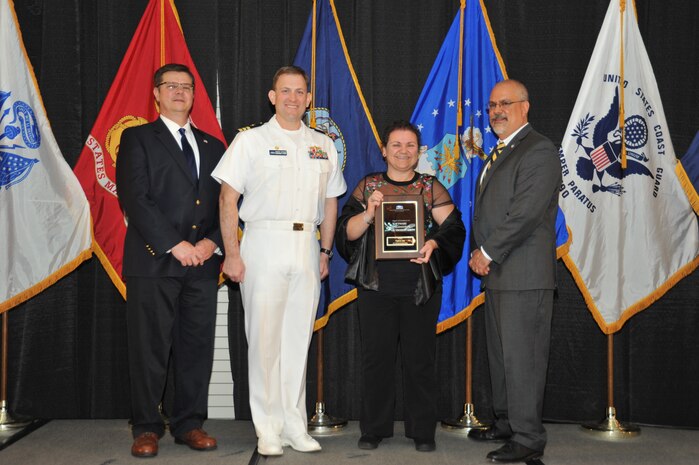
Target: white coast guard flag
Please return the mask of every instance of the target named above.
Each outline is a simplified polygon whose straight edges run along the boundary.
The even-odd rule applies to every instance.
[[[27,58],[12,5],[9,0],[0,0],[0,313],[35,295],[69,272],[90,255],[91,235],[89,206],[83,191],[69,166],[61,154],[50,128],[32,69]]]
[[[676,159],[653,71],[639,31],[633,2],[628,2],[625,12],[620,14],[620,0],[612,0],[607,13],[563,140],[560,154],[563,174],[560,203],[574,238],[568,255],[564,258],[600,328],[607,334],[618,331],[628,318],[650,305],[678,281],[697,267],[699,248],[697,220],[675,173]],[[621,168],[620,88],[623,84],[627,169]],[[621,32],[621,14],[623,18],[624,73],[622,82],[620,63]]]

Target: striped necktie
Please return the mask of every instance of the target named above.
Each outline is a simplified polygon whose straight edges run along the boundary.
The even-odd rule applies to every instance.
[[[498,141],[498,143],[492,155],[491,161],[489,162],[487,168],[486,166],[486,171],[491,168],[492,164],[497,160],[498,155],[500,155],[505,147],[505,145],[502,141]]]
[[[493,163],[498,159],[498,155],[500,155],[505,147],[505,143],[503,141],[499,140],[497,146],[495,146],[495,150],[493,152],[493,159],[492,157],[489,164],[488,162],[488,168],[485,169],[489,170],[492,165],[493,167]]]

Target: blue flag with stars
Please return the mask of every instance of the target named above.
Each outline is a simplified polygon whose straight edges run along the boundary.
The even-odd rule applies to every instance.
[[[507,78],[505,68],[497,48],[484,5],[479,1],[471,0],[459,11],[448,32],[414,110],[411,121],[421,131],[422,147],[417,171],[434,175],[449,191],[456,207],[462,212],[464,222],[470,235],[478,173],[484,160],[497,144],[497,137],[490,128],[487,111],[487,106],[491,89],[498,82]],[[474,308],[483,303],[484,297],[480,290],[480,279],[472,273],[468,265],[469,250],[467,238],[464,254],[452,273],[444,277],[442,305],[436,332],[442,332],[468,318]],[[560,209],[557,224],[559,245],[567,243],[568,235]],[[458,126],[457,113],[461,108],[463,121]],[[459,41],[462,34],[462,14],[463,18],[463,41]]]
[[[315,58],[313,52],[313,9],[310,16],[293,64],[305,69],[311,79],[312,106],[307,115],[307,124],[328,134],[334,141],[348,190],[338,201],[338,212],[342,208],[360,179],[368,173],[385,170],[380,148],[379,138],[370,113],[367,107],[346,48],[333,0],[317,0],[315,7],[316,26],[315,43]],[[322,284],[320,300],[315,329],[319,329],[325,325],[330,314],[355,298],[357,293],[353,285],[346,283],[344,276],[348,264],[336,253],[330,263],[330,275]]]

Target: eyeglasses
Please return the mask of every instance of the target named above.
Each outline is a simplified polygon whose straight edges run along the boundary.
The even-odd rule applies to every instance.
[[[187,83],[169,82],[162,82],[155,87],[165,86],[167,90],[173,92],[180,89],[185,92],[192,92],[194,89],[194,84]]]
[[[487,106],[488,111],[490,112],[497,109],[499,107],[500,107],[504,110],[508,110],[511,105],[515,103],[525,102],[526,100],[511,101],[507,100],[501,100],[503,101],[495,102],[489,102]]]

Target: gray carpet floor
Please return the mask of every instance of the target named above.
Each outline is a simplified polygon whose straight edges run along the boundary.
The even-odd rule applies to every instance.
[[[412,441],[404,438],[402,423],[396,423],[395,436],[382,442],[379,448],[373,451],[359,450],[356,445],[359,435],[358,422],[352,422],[339,434],[317,437],[323,448],[320,452],[304,454],[285,447],[283,456],[266,458],[255,454],[256,437],[250,421],[209,420],[205,426],[206,430],[220,441],[218,449],[210,452],[197,452],[176,443],[168,435],[161,440],[158,457],[138,460],[130,455],[131,437],[126,420],[53,420],[0,451],[0,465],[101,465],[134,464],[154,465],[169,464],[223,464],[227,465],[262,464],[278,465],[317,464],[343,465],[348,464],[410,465],[419,464],[452,464],[467,465],[489,463],[484,456],[499,445],[479,443],[469,440],[463,435],[437,427],[437,450],[429,454],[415,451]],[[546,424],[550,440],[541,463],[565,465],[610,464],[657,465],[662,464],[683,465],[699,465],[699,431],[643,427],[639,436],[615,441],[600,438],[583,431],[578,425],[560,424]]]

